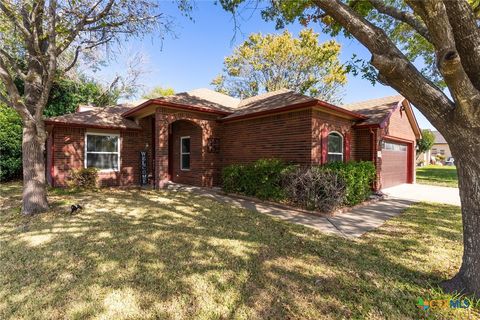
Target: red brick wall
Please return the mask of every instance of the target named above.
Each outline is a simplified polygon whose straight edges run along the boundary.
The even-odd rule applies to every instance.
[[[402,108],[398,108],[392,114],[388,123],[388,127],[386,130],[386,134],[400,138],[412,141],[416,140],[415,134],[409,121],[406,112]]]
[[[172,124],[171,132],[172,136],[170,141],[172,144],[171,148],[173,155],[170,163],[172,166],[172,181],[185,184],[196,185],[202,185],[202,175],[205,175],[207,169],[203,160],[205,151],[202,145],[202,130],[198,125],[185,121],[177,121]],[[190,136],[190,170],[180,170],[180,140],[182,136]]]
[[[375,130],[377,129],[363,128],[354,128],[352,135],[352,160],[359,161],[372,161],[373,155],[372,135],[371,130]]]
[[[322,164],[327,161],[328,147],[328,134],[333,131],[336,131],[343,135],[344,142],[344,160],[349,160],[351,157],[351,147],[352,143],[351,136],[353,122],[336,116],[315,110],[312,110],[312,128],[311,163],[315,165]]]
[[[120,131],[104,130],[92,130],[83,128],[63,127],[55,127],[53,131],[53,146],[49,150],[49,154],[53,148],[53,182],[54,186],[66,186],[72,170],[79,169],[84,167],[84,155],[85,132],[89,131],[94,132],[106,132],[117,133]],[[120,186],[135,185],[139,184],[140,166],[140,157],[139,152],[145,149],[147,142],[151,144],[151,134],[149,138],[148,132],[132,130],[120,132],[120,172],[99,172],[99,184],[102,186]],[[48,170],[52,169],[50,166]]]
[[[48,151],[53,150],[53,186],[65,186],[68,178],[72,169],[78,169],[84,167],[84,134],[85,130],[84,128],[64,127],[55,127],[53,130],[53,147]]]
[[[236,163],[246,163],[254,161],[261,158],[277,158],[289,162],[303,164],[310,164],[311,158],[312,135],[311,128],[312,122],[311,118],[312,112],[311,108],[303,110],[285,113],[239,121],[225,122],[223,128],[223,134],[220,143],[220,147],[224,166]]]
[[[172,177],[175,182],[191,184],[201,186],[209,186],[218,185],[220,168],[220,154],[209,152],[208,145],[210,138],[220,138],[220,128],[217,120],[220,116],[196,112],[187,112],[164,107],[161,107],[156,110],[155,118],[156,124],[156,139],[155,144],[156,162],[156,179],[157,187],[161,187],[169,180],[169,164],[173,167]],[[180,135],[192,135],[196,138],[191,141],[192,145],[199,149],[192,150],[191,155],[191,163],[192,167],[189,173],[179,170],[179,139]],[[173,154],[169,161],[169,151]]]

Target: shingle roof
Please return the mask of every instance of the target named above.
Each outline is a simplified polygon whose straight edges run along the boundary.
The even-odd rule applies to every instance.
[[[246,116],[278,109],[290,106],[319,102],[332,109],[348,112],[353,116],[359,117],[364,116],[369,118],[359,124],[380,124],[403,97],[399,95],[349,104],[339,107],[327,104],[318,99],[297,93],[291,90],[282,89],[241,100],[207,89],[203,88],[146,101],[142,105],[140,102],[127,104],[75,113],[47,119],[47,123],[69,123],[83,125],[130,129],[140,129],[139,125],[132,120],[125,117],[136,113],[138,108],[142,108],[150,102],[154,104],[163,102],[188,106],[220,112],[227,115],[221,119],[228,119]]]
[[[260,112],[268,110],[273,110],[296,104],[319,101],[317,99],[303,95],[287,89],[278,90],[259,95],[241,100],[239,104],[238,109],[231,114],[223,118],[226,119],[245,115],[247,114]]]
[[[226,112],[232,112],[238,107],[240,100],[206,88],[202,88],[186,92],[182,92],[174,95],[156,98],[153,100],[169,102],[172,103],[185,105],[189,105],[212,110]]]
[[[55,117],[52,117],[46,120],[47,124],[75,124],[94,127],[103,127],[123,129],[142,129],[135,121],[123,117],[122,114],[135,106],[136,105],[127,103],[114,106],[104,107],[86,111],[73,113]]]
[[[381,98],[368,100],[354,103],[343,105],[342,108],[359,113],[368,117],[369,118],[359,124],[367,124],[380,124],[390,113],[398,104],[398,103],[404,99],[404,97],[400,95],[395,95]]]
[[[433,143],[438,144],[447,144],[447,142],[446,140],[440,132],[436,131],[432,131],[432,134],[433,132],[435,138],[435,142]]]

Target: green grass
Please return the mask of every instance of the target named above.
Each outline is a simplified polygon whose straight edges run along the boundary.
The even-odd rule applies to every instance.
[[[51,212],[29,218],[22,217],[19,212],[21,189],[18,183],[0,184],[0,319],[285,319],[406,319],[421,318],[426,314],[415,306],[418,299],[447,298],[436,286],[439,282],[452,276],[459,267],[462,251],[460,208],[452,206],[421,204],[414,206],[401,216],[391,220],[379,229],[356,240],[349,240],[278,220],[262,214],[225,205],[208,198],[187,193],[167,191],[103,189],[99,192],[68,193],[50,190]],[[431,310],[430,318],[461,318],[466,316],[465,311]],[[68,213],[68,205],[78,202],[86,207],[83,211],[73,216]]]
[[[455,166],[446,166],[430,165],[423,167],[418,167],[416,173],[416,177],[417,183],[422,184],[435,185],[451,187],[458,187],[458,183],[457,170]]]

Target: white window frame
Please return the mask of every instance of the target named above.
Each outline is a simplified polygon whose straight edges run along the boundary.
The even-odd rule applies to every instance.
[[[344,160],[344,138],[342,134],[340,132],[336,131],[332,131],[328,133],[327,138],[327,163],[328,161],[328,155],[332,154],[333,155],[341,155],[341,162],[345,161]],[[328,140],[330,135],[335,133],[339,135],[341,138],[341,148],[342,152],[341,153],[335,152],[329,152],[328,147]]]
[[[180,170],[183,171],[190,171],[191,165],[191,140],[190,136],[184,136],[180,137]],[[186,140],[184,139],[189,139],[190,141],[190,151],[188,152],[183,152],[183,140]],[[189,168],[183,168],[183,163],[182,158],[183,160],[183,155],[187,155],[188,153],[189,157]]]
[[[121,137],[119,133],[110,133],[90,132],[85,132],[84,145],[84,167],[87,168],[87,155],[88,153],[95,154],[117,154],[117,161],[118,167],[115,169],[100,169],[99,172],[118,172],[120,171],[121,163],[121,157],[120,153],[121,147]],[[117,150],[117,152],[96,152],[98,151],[91,152],[93,151],[88,152],[87,143],[87,136],[90,136],[88,135],[107,136],[114,136],[118,137]]]

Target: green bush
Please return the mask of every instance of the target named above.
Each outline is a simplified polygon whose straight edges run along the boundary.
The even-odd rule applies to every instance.
[[[83,168],[81,169],[71,171],[69,182],[69,186],[72,187],[86,189],[97,189],[98,169],[96,168]]]
[[[309,167],[302,168],[294,165],[287,165],[280,160],[268,159],[262,159],[246,165],[231,165],[224,168],[222,173],[223,189],[227,192],[242,194],[262,199],[279,200],[288,200],[293,203],[310,210],[319,210],[325,212],[332,211],[342,205],[354,205],[365,201],[371,193],[371,187],[376,175],[376,169],[372,162],[350,162],[346,163],[336,162],[321,166]]]
[[[284,176],[282,184],[284,188],[289,201],[299,206],[309,210],[318,210],[322,212],[332,212],[337,208],[344,204],[346,193],[346,183],[344,178],[339,173],[332,170],[326,170],[321,167],[306,167],[304,168],[297,168],[288,172]]]
[[[323,170],[331,170],[337,172],[345,179],[346,185],[346,193],[345,204],[350,206],[355,205],[364,201],[368,198],[371,193],[371,187],[376,175],[376,169],[373,163],[369,161],[362,161],[360,162],[346,162],[348,163],[336,162],[330,163],[322,166]]]
[[[279,160],[273,159],[261,159],[252,163],[243,165],[231,165],[224,168],[222,172],[223,189],[227,192],[237,193],[256,197],[262,199],[280,200],[285,197],[285,193],[281,185],[282,175],[287,170],[292,167]]]
[[[0,104],[0,181],[5,181],[15,179],[20,179],[22,175],[22,123],[20,118],[17,113],[13,108]]]

